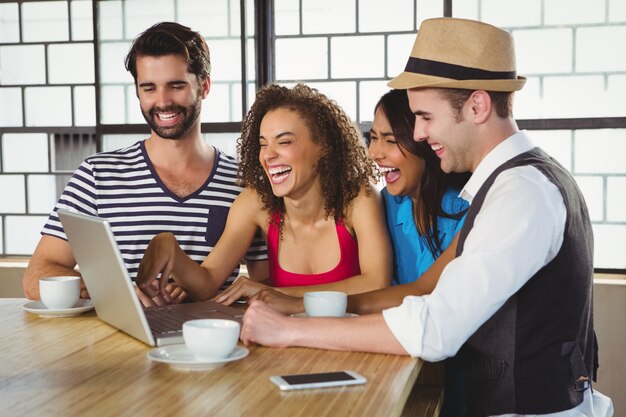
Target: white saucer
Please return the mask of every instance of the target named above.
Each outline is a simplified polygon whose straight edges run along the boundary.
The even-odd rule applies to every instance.
[[[309,317],[306,313],[302,312],[304,313],[291,314],[290,317],[301,318],[307,318]],[[353,313],[345,313],[344,318],[357,317],[360,315]]]
[[[230,355],[225,358],[218,358],[211,360],[202,360],[196,359],[194,355],[188,350],[184,344],[177,344],[157,348],[150,350],[147,354],[148,358],[154,361],[168,364],[174,368],[186,370],[205,370],[217,368],[222,366],[229,362],[235,361],[244,358],[249,354],[249,350],[244,347],[237,346]]]
[[[23,310],[28,311],[26,312],[37,314],[44,317],[69,317],[78,315],[93,309],[94,307],[91,299],[80,299],[77,303],[75,307],[64,309],[48,309],[41,301],[32,301],[23,305]]]

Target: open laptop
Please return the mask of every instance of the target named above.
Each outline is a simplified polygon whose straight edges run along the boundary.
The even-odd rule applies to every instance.
[[[159,307],[149,307],[144,309],[137,295],[108,222],[104,219],[59,209],[58,214],[80,269],[84,281],[96,310],[97,315],[100,319],[151,346],[158,346],[183,342],[182,335],[182,322],[198,318],[210,318],[231,319],[241,322],[244,310],[222,305],[212,301],[178,304]]]

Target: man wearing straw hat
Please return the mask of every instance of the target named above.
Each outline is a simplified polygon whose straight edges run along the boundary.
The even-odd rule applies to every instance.
[[[456,258],[446,266],[432,295],[412,296],[407,286],[402,304],[379,313],[350,319],[324,318],[305,319],[283,317],[262,303],[253,301],[244,318],[242,340],[275,346],[298,346],[406,354],[434,362],[459,354],[466,374],[468,416],[516,414],[576,415],[613,415],[611,400],[590,388],[597,369],[597,349],[593,325],[592,283],[593,273],[593,236],[586,204],[571,175],[541,149],[533,146],[526,132],[519,130],[512,116],[512,93],[522,88],[526,79],[516,74],[513,38],[508,32],[484,23],[464,19],[440,18],[423,21],[404,72],[389,82],[390,87],[408,90],[409,103],[416,117],[414,140],[426,142],[440,158],[443,171],[474,173],[460,194],[471,204],[456,248]],[[398,291],[398,287],[376,292],[382,297]]]

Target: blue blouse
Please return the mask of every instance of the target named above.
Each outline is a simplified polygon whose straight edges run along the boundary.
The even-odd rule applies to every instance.
[[[434,263],[435,259],[429,248],[426,236],[419,234],[414,220],[412,199],[407,196],[392,196],[385,187],[382,192],[385,205],[387,226],[391,238],[394,254],[394,275],[392,285],[414,282]],[[457,233],[462,228],[465,216],[460,219],[437,217],[437,223],[442,251],[448,247]],[[455,214],[467,209],[469,204],[458,196],[458,191],[448,190],[444,195],[442,201],[442,208],[446,213]]]

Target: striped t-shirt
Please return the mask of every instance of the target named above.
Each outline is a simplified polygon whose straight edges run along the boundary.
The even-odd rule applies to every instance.
[[[196,262],[201,263],[211,251],[224,230],[228,212],[234,200],[243,189],[237,183],[237,163],[235,159],[216,150],[216,157],[212,171],[206,182],[195,192],[182,198],[168,190],[156,172],[146,152],[144,140],[124,149],[96,154],[87,158],[71,177],[41,233],[67,240],[56,211],[62,208],[108,219],[131,278],[135,279],[139,264],[151,239],[159,233],[168,231],[175,235],[181,248]],[[244,259],[251,261],[267,259],[265,242],[259,233]],[[238,275],[238,267],[231,275],[231,279]]]

